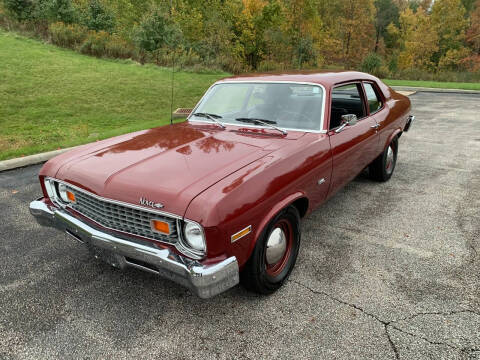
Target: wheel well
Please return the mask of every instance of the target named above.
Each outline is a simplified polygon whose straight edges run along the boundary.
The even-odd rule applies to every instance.
[[[298,211],[301,218],[303,218],[306,214],[308,209],[309,203],[308,199],[304,197],[296,200],[292,203],[293,206],[297,208]]]

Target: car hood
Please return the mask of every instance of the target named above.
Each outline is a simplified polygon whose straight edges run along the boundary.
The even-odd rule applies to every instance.
[[[43,175],[52,176],[83,188],[97,195],[138,205],[141,198],[164,205],[164,211],[183,216],[191,200],[206,189],[230,174],[277,149],[285,142],[300,137],[299,133],[283,137],[270,133],[256,134],[251,131],[241,131],[237,128],[222,130],[215,125],[184,123],[151,129],[111,139],[78,149],[61,156],[56,160],[57,164],[46,165]]]

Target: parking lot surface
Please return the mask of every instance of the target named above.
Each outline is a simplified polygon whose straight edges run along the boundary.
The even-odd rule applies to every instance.
[[[37,180],[38,166],[0,173],[0,228],[2,260],[0,264],[0,359],[53,359],[212,358],[416,359],[480,359],[480,117],[480,95],[418,93],[411,96],[416,121],[409,132],[401,137],[397,167],[390,182],[379,184],[362,175],[303,221],[301,249],[296,267],[286,285],[271,297],[257,296],[237,287],[210,300],[201,300],[182,287],[150,274],[132,269],[122,272],[91,258],[84,248],[57,231],[39,227],[28,213],[28,203],[42,194]]]

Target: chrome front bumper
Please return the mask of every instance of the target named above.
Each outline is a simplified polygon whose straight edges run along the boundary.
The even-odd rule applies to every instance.
[[[85,245],[94,253],[96,258],[100,257],[115,267],[122,268],[129,266],[152,272],[186,287],[202,298],[209,298],[223,292],[239,283],[239,270],[237,261],[235,257],[231,257],[218,263],[210,265],[203,265],[199,262],[180,255],[167,248],[161,249],[152,246],[146,241],[142,243],[118,237],[89,225],[62,209],[49,205],[41,198],[30,203],[30,211],[40,225],[56,228],[66,233]]]

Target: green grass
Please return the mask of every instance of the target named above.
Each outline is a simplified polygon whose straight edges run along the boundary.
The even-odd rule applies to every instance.
[[[0,30],[0,160],[77,145],[125,133],[167,124],[170,118],[171,70],[150,65],[142,66],[132,62],[97,59]],[[176,76],[174,109],[178,107],[191,107],[196,103],[207,87],[217,79],[229,75],[225,73],[205,73],[177,72]],[[459,83],[420,81],[386,80],[389,85],[404,86],[480,90],[480,83]]]
[[[443,82],[427,81],[405,80],[384,80],[384,82],[390,86],[401,86],[414,87],[437,88],[452,89],[473,90],[480,90],[480,83],[472,83],[450,82]]]
[[[154,66],[142,66],[132,62],[98,59],[81,55],[72,51],[66,50],[0,30],[0,160],[77,145],[137,130],[168,124],[170,117],[171,79],[171,70]],[[174,109],[178,107],[192,107],[212,82],[229,74],[219,73],[198,74],[187,72],[176,72]]]

